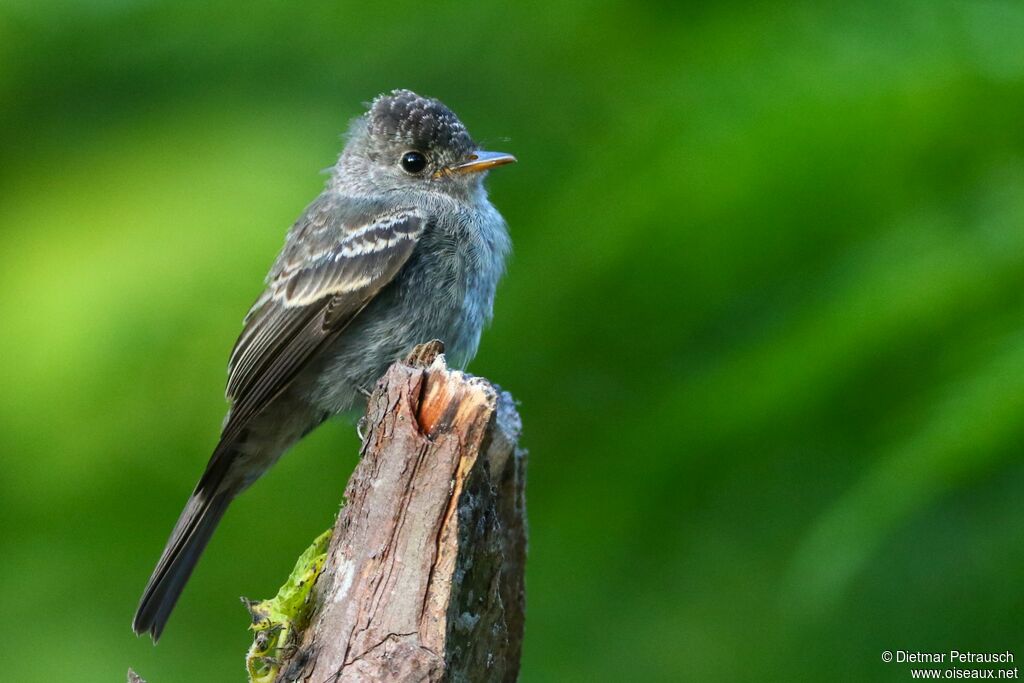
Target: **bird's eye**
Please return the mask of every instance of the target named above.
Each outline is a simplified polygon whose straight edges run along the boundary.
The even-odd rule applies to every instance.
[[[410,151],[403,154],[400,163],[404,171],[410,174],[418,174],[426,168],[427,164],[427,159],[422,153],[414,151]]]

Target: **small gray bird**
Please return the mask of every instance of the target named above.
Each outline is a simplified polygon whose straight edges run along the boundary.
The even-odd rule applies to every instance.
[[[368,112],[351,123],[347,142],[325,190],[290,229],[283,248],[266,278],[266,289],[251,308],[229,359],[227,395],[231,405],[217,446],[177,522],[143,594],[133,622],[133,630],[157,640],[198,559],[232,499],[265,473],[290,446],[333,414],[363,408],[370,389],[390,364],[422,342],[442,339],[452,363],[463,367],[476,353],[482,329],[492,316],[493,299],[510,247],[506,223],[489,201],[482,182],[487,170],[516,161],[510,154],[480,151],[459,119],[442,103],[402,89],[375,98]]]

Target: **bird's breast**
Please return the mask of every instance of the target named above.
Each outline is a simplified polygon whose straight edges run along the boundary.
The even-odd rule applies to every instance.
[[[409,264],[403,289],[409,315],[420,322],[416,331],[417,343],[438,337],[446,343],[447,354],[452,365],[463,366],[475,355],[483,328],[491,318],[496,288],[503,271],[508,248],[508,239],[501,217],[492,211],[463,211],[437,217],[424,236]]]
[[[436,339],[444,341],[449,365],[463,368],[475,355],[483,328],[491,318],[496,287],[503,271],[508,248],[508,238],[501,217],[492,209],[481,211],[455,211],[434,213],[414,251],[393,282],[383,289],[332,344],[308,374],[311,400],[318,408],[330,413],[340,412],[355,406],[392,362],[405,356],[417,344]]]

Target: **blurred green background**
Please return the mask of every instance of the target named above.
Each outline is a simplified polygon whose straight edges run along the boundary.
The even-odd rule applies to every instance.
[[[247,618],[237,596],[271,596],[302,549],[331,522],[358,449],[352,425],[332,422],[307,439],[232,507],[156,648],[128,628],[141,589],[219,431],[227,354],[287,227],[321,188],[346,125],[376,93],[405,86],[446,101],[487,146],[514,152],[521,163],[491,174],[491,195],[510,223],[516,251],[473,370],[502,384],[519,398],[530,452],[528,614],[522,680],[908,680],[908,665],[881,664],[881,650],[1024,650],[1024,461],[1024,4],[992,1],[697,3],[671,2],[425,3],[0,0],[0,380],[0,518],[0,596],[4,618],[4,681],[119,681],[130,664],[152,682],[242,680]]]

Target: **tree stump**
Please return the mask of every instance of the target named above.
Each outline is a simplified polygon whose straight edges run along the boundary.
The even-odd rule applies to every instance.
[[[368,402],[361,459],[345,490],[346,501],[335,524],[324,570],[315,584],[313,614],[296,647],[281,668],[277,681],[513,681],[517,678],[524,627],[526,528],[525,503],[525,454],[516,444],[522,427],[511,396],[482,379],[447,368],[439,344],[419,346],[406,362],[394,364],[379,382]]]

